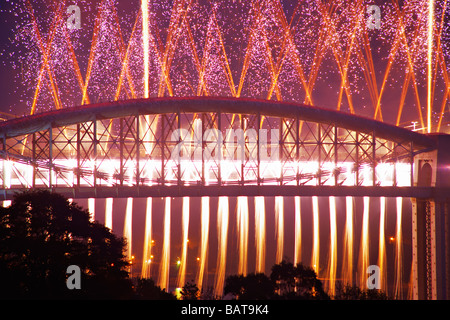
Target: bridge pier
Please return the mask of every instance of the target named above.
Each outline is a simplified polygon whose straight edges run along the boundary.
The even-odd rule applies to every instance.
[[[450,219],[449,215],[450,203],[450,194],[445,194],[444,189],[450,186],[450,135],[439,134],[432,136],[437,142],[437,149],[417,155],[414,159],[414,186],[433,187],[435,191],[432,198],[412,198],[412,221],[413,265],[412,272],[413,298],[417,300],[450,300]]]

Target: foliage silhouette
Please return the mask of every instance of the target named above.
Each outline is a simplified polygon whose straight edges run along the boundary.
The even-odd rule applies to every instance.
[[[280,299],[329,299],[329,296],[325,293],[321,282],[317,277],[313,269],[306,267],[301,264],[295,266],[291,263],[284,260],[282,262],[273,266],[270,278],[263,273],[253,274],[253,273],[246,276],[240,275],[232,275],[227,277],[224,292],[225,295],[230,294],[237,299],[257,300]]]
[[[231,294],[237,298],[235,299],[248,300],[264,300],[271,299],[274,294],[274,284],[265,274],[261,273],[256,274],[252,273],[246,276],[240,275],[234,275],[227,277],[224,289],[224,295]]]
[[[25,192],[16,195],[10,207],[0,209],[0,284],[0,298],[49,299],[81,298],[94,299],[118,299],[131,297],[133,292],[127,269],[129,265],[124,254],[125,240],[117,237],[107,228],[97,222],[91,222],[89,213],[60,195],[43,190]],[[67,269],[68,265],[78,265],[81,270],[81,290],[69,290],[66,285]]]
[[[321,281],[317,277],[316,273],[312,268],[304,266],[300,263],[295,266],[290,262],[283,260],[279,264],[275,264],[272,268],[270,279],[274,282],[276,291],[278,296],[283,299],[329,299],[329,296],[325,292]]]
[[[343,285],[339,282],[336,286],[336,291],[335,300],[389,300],[389,298],[383,291],[375,289],[369,289],[363,290],[357,286]]]
[[[135,287],[135,299],[140,300],[176,300],[176,297],[174,295],[163,290],[158,286],[156,286],[154,280],[152,279],[138,278]]]
[[[190,282],[188,281],[183,287],[181,291],[181,299],[184,300],[199,300],[201,295],[200,289],[198,287],[195,283],[196,282]]]
[[[108,228],[97,222],[92,222],[88,211],[69,201],[61,195],[44,190],[24,192],[16,195],[10,207],[0,209],[0,299],[136,299],[173,300],[177,298],[156,285],[152,279],[137,279],[134,287],[128,273],[129,263],[124,255],[126,244],[125,239],[116,237]],[[226,278],[224,292],[242,300],[295,299],[330,299],[324,291],[322,284],[313,269],[299,264],[295,265],[285,260],[273,266],[269,277],[262,273],[244,275],[231,275]],[[387,299],[386,295],[378,290],[362,290],[358,287],[338,286],[334,300],[373,300]],[[182,300],[217,299],[211,289],[201,293],[195,282],[187,282],[181,292]],[[78,265],[81,270],[81,290],[69,290],[66,285],[67,269],[69,265]]]

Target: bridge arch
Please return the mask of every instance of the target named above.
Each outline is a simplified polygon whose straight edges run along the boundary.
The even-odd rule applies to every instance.
[[[197,97],[193,98],[159,98],[109,102],[47,112],[0,123],[0,139],[2,200],[11,199],[15,192],[29,188],[48,188],[74,198],[99,197],[140,197],[168,195],[172,196],[269,195],[382,195],[388,191],[399,196],[427,196],[428,188],[415,187],[413,173],[414,155],[437,148],[431,137],[388,124],[342,112],[293,103],[248,99]]]

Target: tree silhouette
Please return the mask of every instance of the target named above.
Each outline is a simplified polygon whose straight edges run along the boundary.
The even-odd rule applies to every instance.
[[[163,290],[158,286],[157,287],[152,279],[138,278],[135,287],[135,298],[139,300],[176,300],[176,297],[174,295]]]
[[[274,284],[265,274],[261,273],[256,274],[252,273],[246,276],[240,275],[234,275],[227,277],[224,290],[224,294],[230,294],[235,295],[236,299],[247,300],[264,300],[272,298],[274,294]]]
[[[318,279],[314,270],[301,264],[295,266],[291,263],[284,260],[282,262],[273,266],[270,278],[263,273],[253,274],[253,273],[246,276],[240,275],[234,275],[228,276],[225,283],[224,294],[230,294],[236,297],[236,299],[259,300],[276,299],[330,299],[323,289],[322,282]]]
[[[336,294],[334,298],[337,300],[389,300],[388,296],[382,291],[377,289],[369,289],[363,290],[357,286],[345,285],[344,286],[339,282],[336,287]]]
[[[181,294],[182,300],[199,300],[200,298],[200,290],[196,284],[194,283],[196,282],[190,282],[188,281],[183,287],[181,291]]]
[[[43,190],[29,191],[16,195],[10,207],[0,209],[0,298],[7,298],[122,298],[128,298],[133,293],[127,270],[128,263],[124,254],[125,240],[117,237],[107,228],[96,222],[91,222],[89,213],[60,195]],[[66,285],[67,269],[69,265],[78,265],[81,270],[81,290],[69,290]]]
[[[316,273],[312,268],[304,266],[300,263],[295,266],[291,263],[284,260],[282,262],[273,266],[270,278],[274,283],[276,291],[279,297],[285,299],[329,299],[323,288],[322,282],[317,277]]]

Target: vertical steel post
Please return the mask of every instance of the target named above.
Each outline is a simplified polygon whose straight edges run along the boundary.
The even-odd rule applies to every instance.
[[[181,158],[178,153],[177,174],[177,183],[180,187],[182,184],[182,177],[181,162]],[[181,121],[180,110],[181,109],[177,108],[177,128],[180,135],[178,139],[178,143],[181,143],[183,138],[181,132]]]
[[[124,133],[123,122],[124,122],[123,118],[120,118],[119,127],[119,149],[120,157],[119,161],[120,165],[120,171],[119,175],[120,183],[119,181],[120,186],[123,186],[124,180],[124,149]]]
[[[81,168],[80,170],[81,162],[81,144],[80,127],[80,123],[78,123],[77,126],[77,155],[76,153],[77,161],[77,166],[76,170],[77,174],[77,180],[76,185],[77,183],[77,188],[79,188],[81,183]],[[33,185],[35,179],[33,177]]]
[[[372,181],[372,186],[376,186],[376,138],[375,131],[373,131],[372,134],[372,177],[373,183]]]
[[[166,146],[165,131],[165,127],[164,123],[165,115],[161,115],[161,138],[159,139],[160,143],[161,153],[161,177],[160,181],[161,185],[164,185],[165,183],[165,162],[164,164],[165,158],[165,153],[167,145]]]
[[[321,160],[322,147],[321,128],[321,124],[319,123],[317,123],[318,129],[318,138],[316,142],[317,142],[318,150],[318,166],[317,178],[318,184],[320,187],[321,183],[321,175],[322,175],[321,171],[322,167]]]

